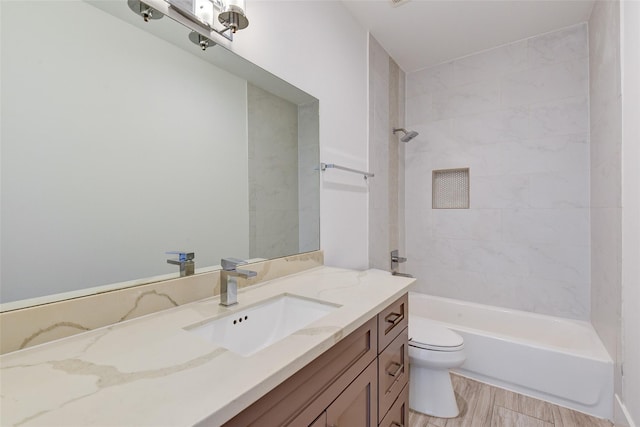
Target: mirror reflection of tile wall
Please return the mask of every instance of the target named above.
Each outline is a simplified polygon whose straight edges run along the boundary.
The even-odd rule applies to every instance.
[[[299,106],[250,84],[247,89],[250,215],[249,219],[250,235],[250,258],[273,258],[285,253],[305,252],[316,249],[319,224],[317,217],[319,202],[317,195],[318,179],[316,168],[318,164],[318,102]]]
[[[250,258],[261,257],[269,258],[276,253],[297,253],[299,234],[297,177],[298,173],[298,152],[297,143],[298,114],[296,105],[264,90],[249,84],[247,88],[248,114],[248,124],[250,215],[249,221],[250,233]],[[273,127],[274,117],[278,117],[278,125]]]
[[[320,220],[319,214],[320,209],[319,186],[319,178],[317,169],[319,165],[320,148],[319,133],[319,101],[314,101],[298,106],[298,200],[299,222],[299,252],[303,253],[317,250],[319,248]]]

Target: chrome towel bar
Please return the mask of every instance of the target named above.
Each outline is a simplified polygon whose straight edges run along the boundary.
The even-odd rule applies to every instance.
[[[339,169],[342,170],[359,174],[363,175],[363,176],[365,180],[369,178],[370,177],[375,177],[374,173],[367,172],[354,169],[338,165],[331,163],[320,163],[320,171],[324,171],[329,168]]]

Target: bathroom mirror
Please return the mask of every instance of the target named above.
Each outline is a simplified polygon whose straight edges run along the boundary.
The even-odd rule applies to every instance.
[[[4,310],[53,299],[178,277],[178,266],[167,264],[168,251],[195,251],[196,272],[216,268],[223,256],[251,259],[273,258],[319,249],[318,100],[218,45],[203,51],[188,39],[190,30],[167,17],[146,22],[129,9],[126,1],[50,1],[0,2],[2,56],[1,129],[1,261],[0,301]]]

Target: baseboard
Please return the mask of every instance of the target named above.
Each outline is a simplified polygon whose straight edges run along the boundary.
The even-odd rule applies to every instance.
[[[615,394],[614,401],[614,419],[616,427],[637,427],[633,420],[626,407],[622,402],[617,394]]]

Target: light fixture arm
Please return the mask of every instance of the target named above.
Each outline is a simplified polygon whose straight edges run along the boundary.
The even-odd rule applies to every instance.
[[[230,41],[233,41],[233,32],[231,27],[225,27],[224,29],[220,30],[219,30],[215,28],[210,28],[211,30],[224,37]]]

